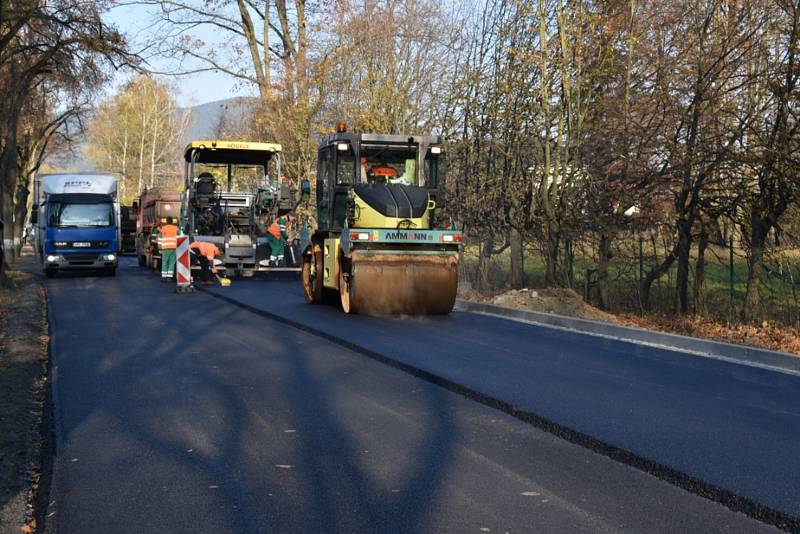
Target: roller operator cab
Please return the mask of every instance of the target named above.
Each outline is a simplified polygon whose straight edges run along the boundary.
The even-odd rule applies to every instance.
[[[295,192],[288,181],[281,178],[281,145],[269,143],[220,141],[193,141],[185,149],[185,189],[181,203],[181,225],[191,241],[214,242],[224,254],[216,260],[218,268],[229,274],[252,276],[255,272],[270,270],[266,230],[275,218],[292,210],[292,197]]]
[[[440,138],[436,136],[385,135],[347,132],[345,125],[339,125],[336,133],[325,138],[319,147],[317,177],[317,210],[318,228],[303,255],[302,278],[306,300],[311,303],[338,300],[346,313],[381,314],[443,314],[452,311],[457,291],[460,232],[438,228],[447,225],[437,219],[437,209],[440,205],[439,186],[444,177],[445,161]]]
[[[117,187],[120,176],[112,173],[40,174],[35,181],[35,196],[37,204],[31,219],[37,220],[36,245],[45,275],[50,276],[59,271],[74,270],[100,270],[112,275],[116,272],[121,239],[120,230],[120,210]]]

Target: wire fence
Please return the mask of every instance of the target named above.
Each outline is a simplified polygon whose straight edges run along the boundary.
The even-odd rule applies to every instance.
[[[730,239],[725,242],[709,243],[704,256],[705,260],[704,278],[701,288],[697,288],[696,272],[697,248],[692,250],[688,292],[690,312],[714,320],[732,323],[739,323],[746,294],[748,270],[746,251]],[[657,236],[632,236],[617,246],[608,266],[608,312],[641,313],[641,280],[656,263],[662,260],[670,247],[670,243],[660,242]],[[763,315],[767,321],[800,328],[800,246],[786,246],[769,250],[760,279],[760,304]],[[591,304],[600,305],[597,283],[597,255],[592,243],[579,241],[565,245],[566,252],[562,257],[562,278],[565,284]],[[479,245],[466,246],[462,275],[472,286],[490,294],[499,293],[509,288],[510,272],[510,256],[507,252],[491,257],[489,268],[490,288],[480,288],[478,268]],[[650,292],[651,314],[672,315],[677,307],[677,267],[674,263],[667,272],[653,283]],[[537,248],[529,245],[524,248],[525,287],[545,288],[545,266],[543,256]]]

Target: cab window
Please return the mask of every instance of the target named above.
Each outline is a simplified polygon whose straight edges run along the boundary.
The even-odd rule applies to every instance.
[[[433,154],[429,148],[424,161],[425,186],[431,189],[438,188],[440,181],[444,176],[445,170],[444,159],[441,153]]]
[[[331,150],[329,146],[320,150],[317,174],[317,203],[319,208],[324,208],[328,206],[328,201],[330,177]]]
[[[362,144],[359,171],[359,183],[379,183],[410,185],[418,185],[417,158],[417,146],[373,146]]]
[[[344,144],[337,145],[336,156],[336,185],[350,185],[355,183],[355,166],[354,155],[351,145],[342,143]],[[343,149],[344,145],[348,148]]]

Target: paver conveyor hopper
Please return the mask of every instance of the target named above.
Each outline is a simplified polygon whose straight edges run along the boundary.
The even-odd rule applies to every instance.
[[[457,293],[460,232],[436,229],[436,213],[439,181],[444,175],[444,160],[440,137],[351,133],[340,123],[336,133],[325,138],[319,147],[316,196],[318,227],[303,255],[302,276],[305,298],[309,303],[339,300],[345,313],[382,314],[446,314],[452,310]]]

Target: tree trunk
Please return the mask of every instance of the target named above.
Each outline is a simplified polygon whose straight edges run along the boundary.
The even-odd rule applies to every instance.
[[[494,246],[494,241],[492,237],[489,237],[482,243],[481,250],[479,257],[478,268],[478,277],[477,281],[479,290],[485,290],[490,289],[491,285],[490,276],[490,266],[492,254]]]
[[[153,189],[155,182],[155,175],[156,153],[155,149],[158,132],[158,115],[159,114],[155,113],[151,135],[152,135],[151,140],[150,168],[150,188]]]
[[[15,194],[14,219],[13,222],[13,237],[15,244],[15,254],[18,258],[21,254],[23,245],[22,238],[24,231],[27,214],[27,206],[29,194],[29,189],[23,185],[17,187]]]
[[[0,155],[0,217],[4,222],[4,228],[1,235],[4,247],[5,263],[9,265],[13,264],[16,256],[14,246],[13,216],[14,194],[17,182],[18,160],[17,129],[18,123],[19,109],[14,114],[6,120],[7,135],[5,141],[5,145]]]
[[[597,281],[598,292],[600,301],[598,306],[604,310],[610,309],[609,287],[608,278],[608,265],[611,255],[611,239],[605,233],[601,233],[598,246]]]
[[[547,287],[556,287],[559,285],[558,280],[558,255],[560,246],[558,233],[554,231],[551,227],[548,227],[545,260],[545,283]]]
[[[661,278],[664,274],[668,272],[676,258],[676,245],[661,264],[648,271],[641,284],[641,293],[642,309],[645,311],[650,311],[651,306],[650,297],[650,293],[652,285],[655,281]]]
[[[16,251],[14,235],[13,213],[14,209],[14,201],[13,194],[5,194],[2,198],[2,212],[4,215],[3,244],[5,261],[8,265],[12,265],[16,260]]]
[[[698,243],[698,255],[695,267],[695,279],[693,295],[694,307],[695,313],[705,315],[704,289],[705,269],[705,254],[709,240],[709,236],[705,224],[701,222],[701,230]]]
[[[690,253],[692,240],[691,231],[691,223],[683,221],[678,224],[677,265],[676,285],[677,307],[676,312],[682,314],[688,313],[688,284],[690,260]]]
[[[524,244],[522,236],[516,229],[512,229],[509,236],[510,248],[510,277],[509,284],[511,288],[518,289],[524,287],[525,283],[523,248]]]
[[[139,158],[139,168],[138,183],[137,190],[142,192],[143,186],[143,170],[144,160],[145,140],[146,118],[142,114],[143,125],[142,130],[140,135]]]
[[[123,177],[127,177],[127,161],[128,139],[128,130],[126,125],[125,129],[123,145],[123,150],[121,166],[121,170]]]
[[[759,208],[755,208],[751,216],[751,240],[750,253],[748,259],[748,273],[746,295],[742,315],[743,322],[758,323],[763,319],[763,308],[760,304],[760,276],[763,266],[763,257],[766,238],[772,225],[764,218],[758,215]]]

